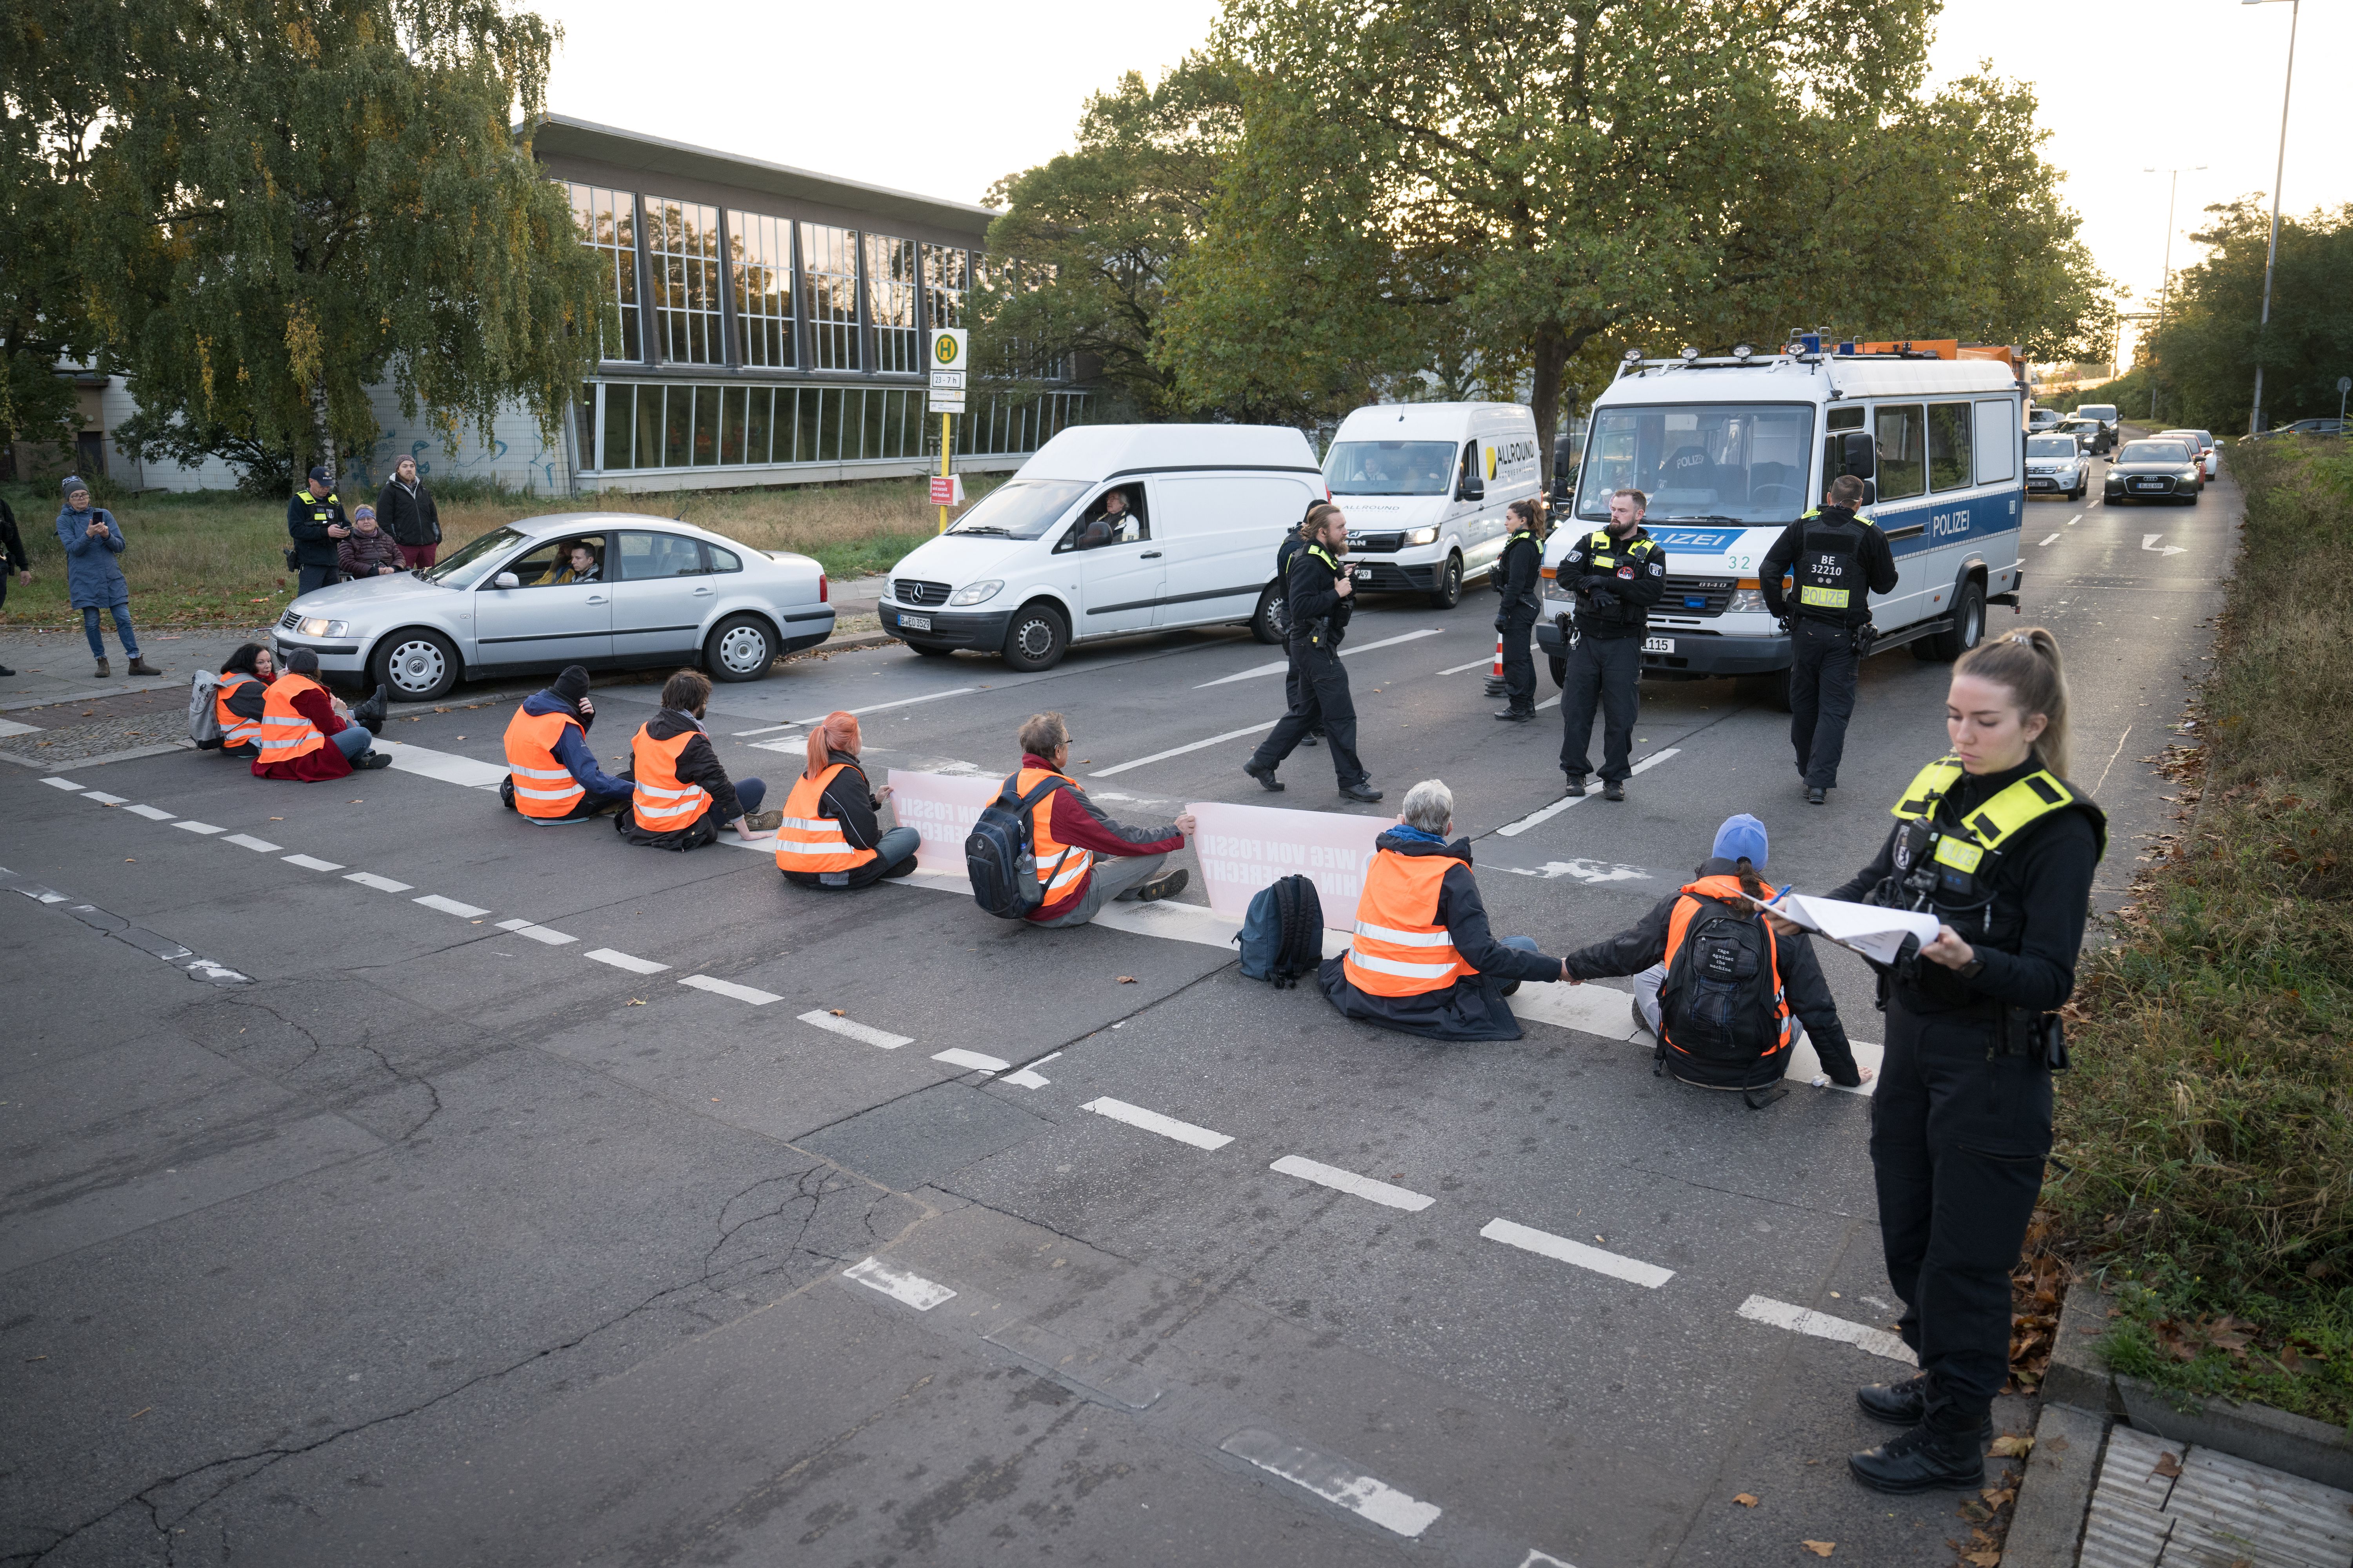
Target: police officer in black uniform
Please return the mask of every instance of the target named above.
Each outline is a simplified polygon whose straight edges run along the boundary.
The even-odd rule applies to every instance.
[[[1356,716],[1345,668],[1338,660],[1338,647],[1353,609],[1353,584],[1338,560],[1346,552],[1346,522],[1340,508],[1328,502],[1311,507],[1301,527],[1304,546],[1293,560],[1287,596],[1291,700],[1288,710],[1243,767],[1269,791],[1283,791],[1275,770],[1319,721],[1324,727],[1342,795],[1364,802],[1378,802],[1382,792],[1373,788],[1356,753]]]
[[[1491,577],[1503,600],[1493,625],[1502,637],[1502,664],[1508,707],[1493,716],[1499,721],[1523,722],[1535,720],[1535,678],[1531,642],[1535,623],[1540,612],[1540,572],[1544,530],[1542,502],[1532,498],[1512,501],[1507,510],[1512,529]]]
[[[2037,1198],[2052,1138],[2052,1072],[2066,1064],[2057,1013],[2073,990],[2094,871],[2105,848],[2105,814],[2066,779],[2066,694],[2056,642],[2040,627],[1985,643],[1956,666],[1947,706],[1952,753],[1923,770],[1894,808],[1897,822],[1874,860],[1831,897],[1935,912],[1940,923],[1934,940],[1880,973],[1887,1033],[1870,1139],[1887,1274],[1905,1308],[1898,1328],[1922,1368],[1915,1377],[1857,1390],[1863,1411],[1907,1430],[1849,1460],[1859,1481],[1887,1493],[1981,1486],[1991,1403],[2009,1375],[2010,1279]]]
[[[1576,598],[1575,641],[1567,658],[1563,692],[1564,737],[1560,759],[1569,796],[1586,795],[1591,731],[1598,703],[1605,716],[1604,758],[1600,771],[1606,800],[1622,800],[1638,709],[1641,641],[1647,624],[1647,609],[1662,597],[1667,567],[1665,554],[1641,526],[1648,499],[1641,489],[1620,489],[1612,495],[1608,526],[1577,541],[1556,566],[1556,580],[1569,585]]]
[[[1286,533],[1278,547],[1276,563],[1276,576],[1285,586],[1284,612],[1286,626],[1288,623],[1288,605],[1287,593],[1292,564],[1305,544],[1303,525]],[[1286,710],[1298,706],[1301,700],[1297,666],[1294,662],[1286,674]],[[1303,746],[1316,746],[1324,735],[1320,718],[1300,742]]]
[[[309,470],[305,488],[289,499],[288,531],[294,546],[288,552],[289,564],[299,569],[298,596],[341,581],[337,542],[350,534],[349,521],[323,466],[315,466]]]
[[[1791,739],[1809,804],[1823,805],[1828,790],[1836,786],[1845,732],[1854,707],[1860,664],[1873,639],[1868,593],[1891,594],[1898,584],[1898,570],[1885,535],[1857,511],[1864,494],[1861,479],[1843,474],[1831,483],[1822,506],[1788,526],[1765,557],[1758,576],[1767,608],[1791,635],[1793,663],[1789,676]],[[1797,594],[1794,605],[1782,594],[1783,575],[1794,573]]]

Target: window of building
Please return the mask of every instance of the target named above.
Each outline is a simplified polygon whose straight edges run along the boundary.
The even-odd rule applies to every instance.
[[[1877,499],[1882,502],[1921,495],[1926,490],[1926,446],[1924,410],[1920,405],[1883,405],[1874,409]]]
[[[613,474],[651,469],[758,468],[789,464],[936,461],[938,426],[920,388],[617,383],[596,385],[582,450],[597,456],[591,471]],[[1023,456],[1083,416],[1086,394],[1048,393],[1025,396],[982,395],[955,420],[955,451],[964,455]]]
[[[737,363],[752,368],[790,368],[796,364],[793,311],[794,294],[790,251],[791,224],[786,220],[756,214],[730,212],[728,225],[737,337]]]
[[[853,230],[804,223],[799,226],[802,272],[806,281],[810,339],[810,368],[820,370],[857,370],[860,366],[857,346],[859,316],[857,236]]]
[[[920,334],[916,319],[917,288],[917,247],[913,241],[870,234],[865,238],[869,318],[873,327],[875,346],[873,369],[881,372],[913,373],[922,367]]]
[[[635,195],[629,193],[570,183],[567,187],[574,216],[585,243],[596,252],[611,297],[599,326],[599,353],[604,360],[640,361],[644,358],[639,300],[636,235]]]
[[[656,341],[662,358],[672,363],[714,364],[726,361],[721,313],[721,237],[717,207],[649,198],[646,206],[649,249],[656,309]]]
[[[961,248],[925,245],[921,247],[924,301],[924,326],[929,330],[965,328],[965,297],[969,288],[969,254]]]
[[[1968,487],[1972,482],[1972,415],[1969,402],[1930,404],[1927,410],[1928,451],[1931,489],[1938,491]]]

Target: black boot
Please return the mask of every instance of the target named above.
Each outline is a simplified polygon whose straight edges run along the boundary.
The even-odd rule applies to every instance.
[[[351,710],[353,721],[369,729],[372,733],[379,731],[388,710],[388,687],[379,683],[371,696],[361,703],[353,706]]]
[[[1975,1489],[1984,1486],[1985,1471],[1979,1439],[1974,1432],[1948,1433],[1917,1425],[1876,1447],[1849,1456],[1850,1471],[1866,1487],[1883,1493],[1905,1494],[1939,1489]]]
[[[1875,1384],[1856,1389],[1856,1401],[1864,1413],[1876,1419],[1903,1426],[1918,1426],[1925,1417],[1927,1397],[1927,1381],[1926,1373],[1919,1373],[1894,1384]]]
[[[1252,761],[1244,763],[1243,770],[1247,775],[1256,779],[1268,792],[1282,793],[1286,786],[1277,778],[1273,768],[1261,765]]]

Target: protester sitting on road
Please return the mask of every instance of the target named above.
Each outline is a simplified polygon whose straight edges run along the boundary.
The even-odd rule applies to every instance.
[[[1468,839],[1447,842],[1453,826],[1453,795],[1440,780],[1422,780],[1407,792],[1396,826],[1380,834],[1365,879],[1350,951],[1321,963],[1317,980],[1326,999],[1345,1016],[1408,1033],[1445,1040],[1517,1039],[1522,1032],[1505,1000],[1523,982],[1567,979],[1564,962],[1543,955],[1531,937],[1493,938],[1474,879]]]
[[[142,659],[130,616],[128,583],[117,561],[127,547],[120,524],[107,510],[93,506],[87,483],[77,476],[63,480],[64,503],[56,522],[56,531],[68,557],[68,584],[71,605],[81,612],[86,637],[100,678],[111,677],[111,668],[99,629],[99,610],[108,609],[128,660],[130,676],[153,676],[164,673]]]
[[[601,579],[596,548],[586,540],[571,542],[565,551],[563,563],[555,572],[549,575],[542,585],[558,585],[596,583]]]
[[[1191,813],[1181,814],[1166,828],[1126,827],[1105,816],[1066,773],[1071,736],[1060,712],[1031,714],[1018,734],[1024,755],[1012,786],[1015,795],[1024,795],[1049,778],[1061,778],[1064,787],[1052,789],[1032,808],[1033,852],[1044,900],[1026,917],[1031,923],[1049,928],[1074,927],[1092,921],[1106,902],[1120,900],[1152,901],[1175,896],[1187,885],[1187,870],[1165,868],[1166,857],[1189,842],[1196,826]]]
[[[356,710],[346,707],[318,682],[318,655],[307,648],[298,648],[287,655],[284,672],[266,689],[258,755],[250,767],[255,777],[316,783],[343,777],[352,773],[390,766],[390,755],[372,750],[373,731],[382,721],[386,696],[384,687]]]
[[[894,792],[889,784],[873,791],[859,761],[863,741],[856,716],[837,710],[813,727],[807,740],[807,764],[784,805],[776,840],[777,867],[786,879],[798,886],[856,889],[886,878],[904,877],[913,870],[920,837],[916,830],[902,826],[882,830],[877,815]]]
[[[765,785],[758,777],[731,782],[702,723],[712,689],[710,679],[699,671],[681,669],[667,679],[661,693],[662,709],[632,737],[632,766],[619,777],[633,785],[632,800],[615,818],[616,829],[634,844],[681,852],[715,842],[722,826],[733,826],[745,843],[779,825],[781,811],[760,811]]]
[[[400,549],[392,537],[379,527],[375,508],[362,503],[352,515],[352,532],[337,543],[338,566],[345,578],[355,580],[372,576],[398,574],[405,569]]]
[[[415,458],[405,456],[398,460],[393,476],[381,489],[375,504],[384,529],[399,547],[404,566],[411,570],[432,566],[442,537],[435,498],[420,478]]]
[[[271,651],[263,645],[249,642],[240,646],[221,664],[215,691],[216,720],[221,731],[221,754],[248,761],[258,758],[268,687],[277,677]]]
[[[1785,1075],[1795,1041],[1792,1016],[1802,1024],[1828,1078],[1842,1087],[1856,1088],[1872,1075],[1856,1065],[1841,1021],[1808,938],[1801,932],[1780,934],[1765,928],[1749,908],[1774,897],[1756,874],[1767,864],[1769,845],[1765,826],[1753,816],[1739,813],[1723,822],[1694,881],[1658,902],[1632,929],[1570,954],[1567,963],[1572,981],[1635,974],[1634,1022],[1659,1041],[1659,1061],[1680,1080],[1702,1087],[1755,1091],[1771,1087]],[[1767,962],[1741,975],[1748,949]]]
[[[502,804],[535,824],[548,826],[584,821],[619,811],[632,797],[630,783],[606,775],[586,737],[596,718],[587,669],[575,664],[561,670],[550,687],[526,699],[504,732],[504,750],[510,771],[499,788]]]

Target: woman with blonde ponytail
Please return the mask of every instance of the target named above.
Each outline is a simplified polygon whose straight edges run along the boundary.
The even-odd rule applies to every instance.
[[[810,888],[855,889],[913,872],[921,839],[916,830],[901,826],[883,830],[878,815],[893,792],[890,786],[872,790],[859,761],[863,741],[856,716],[838,710],[813,725],[807,739],[807,764],[787,799],[777,834],[777,867],[789,882]]]
[[[1968,652],[1955,666],[1945,707],[1951,752],[1922,770],[1894,805],[1895,825],[1873,862],[1831,897],[1935,913],[1935,939],[1879,973],[1886,1037],[1870,1140],[1890,1285],[1905,1306],[1898,1327],[1922,1368],[1917,1377],[1857,1391],[1864,1412],[1908,1430],[1849,1461],[1862,1484],[1888,1493],[1981,1486],[1990,1403],[2009,1376],[2010,1279],[2037,1198],[2052,1137],[2052,1073],[2066,1064],[2056,1013],[2072,994],[2094,868],[2105,850],[2105,816],[2068,778],[2068,694],[2057,639],[2039,626],[2006,634]]]

